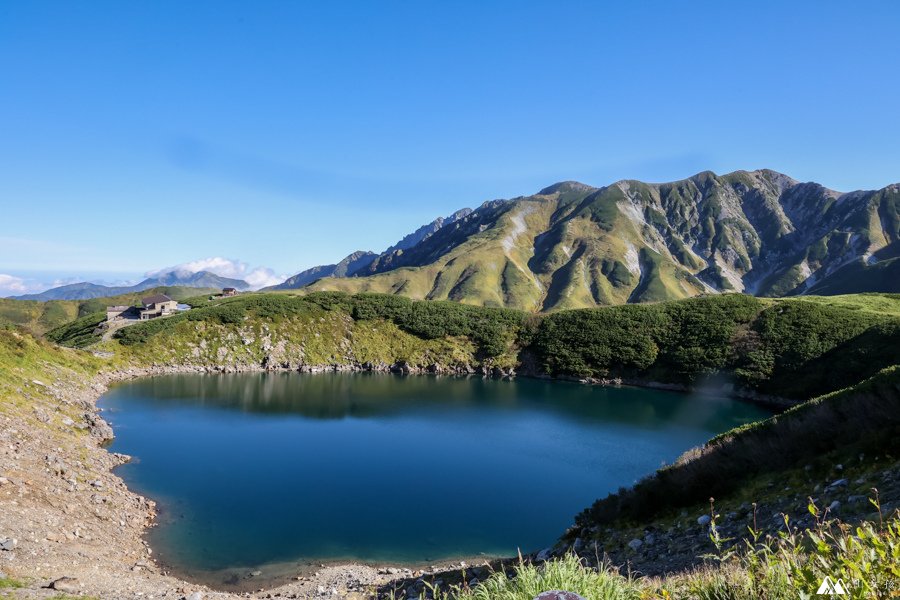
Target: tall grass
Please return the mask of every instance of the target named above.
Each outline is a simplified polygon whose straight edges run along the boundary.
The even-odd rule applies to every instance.
[[[570,554],[561,558],[538,565],[520,562],[512,576],[508,576],[502,571],[498,571],[477,586],[454,587],[446,590],[430,587],[425,588],[437,600],[530,600],[542,592],[553,590],[562,590],[576,592],[588,600],[639,600],[642,596],[642,589],[636,582],[621,575],[614,568],[605,565],[596,569],[585,566],[577,556]]]
[[[521,560],[510,574],[498,570],[477,586],[462,585],[444,589],[426,586],[425,595],[440,600],[531,600],[543,591],[560,590],[575,592],[588,600],[792,600],[813,598],[826,576],[843,584],[848,599],[888,599],[900,596],[900,512],[887,519],[882,518],[876,495],[875,506],[879,513],[879,522],[865,522],[856,527],[834,520],[826,520],[823,513],[811,502],[809,509],[817,519],[814,528],[801,531],[786,528],[776,536],[763,537],[751,529],[749,538],[741,549],[715,552],[706,565],[693,571],[661,578],[639,578],[623,575],[608,564],[592,568],[572,554],[540,564],[531,564]],[[717,541],[713,533],[711,537],[714,548]]]

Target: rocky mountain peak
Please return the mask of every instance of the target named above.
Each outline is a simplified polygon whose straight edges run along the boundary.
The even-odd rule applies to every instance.
[[[595,189],[595,188],[577,181],[572,181],[570,180],[556,183],[543,189],[538,192],[538,195],[550,195],[558,193],[573,192],[587,192]]]
[[[782,193],[783,191],[799,184],[799,181],[777,171],[769,169],[757,169],[759,170],[750,171],[749,174],[764,179],[775,186],[779,193]]]

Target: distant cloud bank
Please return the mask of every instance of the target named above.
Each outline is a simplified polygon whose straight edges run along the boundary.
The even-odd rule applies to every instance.
[[[26,279],[7,274],[0,273],[0,297],[19,295],[42,291],[44,285],[39,282],[26,280]]]
[[[188,274],[203,271],[207,271],[223,277],[245,280],[253,290],[283,282],[289,276],[276,274],[274,270],[267,267],[252,267],[243,261],[221,257],[211,257],[191,261],[146,273],[147,278],[175,271]]]

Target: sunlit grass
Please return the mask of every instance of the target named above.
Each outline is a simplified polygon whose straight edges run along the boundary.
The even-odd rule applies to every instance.
[[[764,537],[751,529],[747,541],[735,549],[727,549],[718,536],[713,519],[710,537],[711,554],[707,555],[707,565],[688,572],[659,578],[628,577],[609,565],[592,568],[572,554],[537,565],[521,561],[509,576],[505,571],[496,571],[480,584],[471,587],[466,584],[444,588],[426,586],[425,593],[436,600],[531,600],[541,592],[559,590],[574,592],[589,600],[796,600],[800,598],[813,598],[826,576],[842,583],[850,599],[898,597],[900,587],[900,514],[854,527],[836,520],[826,520],[822,512],[811,502],[809,509],[816,518],[816,525],[810,529]],[[880,513],[876,495],[873,503]]]

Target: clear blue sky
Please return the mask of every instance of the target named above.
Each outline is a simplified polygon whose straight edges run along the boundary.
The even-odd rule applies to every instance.
[[[881,187],[900,179],[900,2],[378,2],[8,2],[0,2],[0,273],[138,273],[204,257],[222,256],[271,267],[280,275],[338,259],[354,249],[381,250],[424,221],[488,199],[528,194],[558,180],[575,179],[599,186],[624,177],[664,182],[708,169],[718,172],[768,167],[841,190]]]

